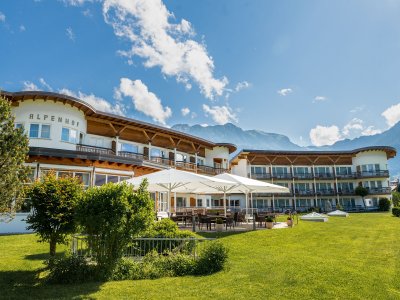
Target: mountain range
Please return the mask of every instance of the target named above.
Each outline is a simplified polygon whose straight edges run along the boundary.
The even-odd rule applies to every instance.
[[[319,147],[313,146],[302,147],[294,143],[285,135],[274,133],[270,133],[258,130],[245,130],[231,123],[223,125],[204,126],[200,125],[177,124],[171,127],[172,129],[186,133],[216,142],[227,142],[235,144],[239,149],[284,150],[295,150],[299,151],[316,150],[350,150],[370,146],[390,146],[400,150],[400,121],[396,125],[381,133],[369,136],[363,136],[353,139],[349,139],[341,140],[329,146],[323,146]],[[400,176],[400,154],[393,159],[389,160],[389,168],[392,176]]]

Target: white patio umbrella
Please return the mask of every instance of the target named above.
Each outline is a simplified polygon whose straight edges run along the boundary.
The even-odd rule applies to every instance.
[[[125,181],[138,187],[145,178],[148,182],[148,191],[153,192],[168,192],[168,207],[170,207],[170,195],[172,192],[185,193],[191,193],[201,188],[203,191],[211,193],[222,186],[229,187],[235,186],[235,183],[222,179],[201,175],[195,173],[173,169],[168,169],[133,178]]]
[[[214,193],[223,193],[224,211],[226,216],[226,193],[244,193],[246,196],[246,214],[247,212],[247,194],[255,192],[262,193],[289,193],[289,189],[285,187],[248,178],[227,173],[223,173],[215,176],[212,178],[229,181],[234,183],[234,185],[215,185],[210,189],[214,189]],[[212,193],[209,188],[204,186],[195,190],[196,193]]]
[[[288,193],[290,192],[288,188],[273,184],[241,176],[235,175],[228,173],[224,173],[214,176],[214,178],[226,180],[236,183],[237,185],[234,190],[245,194],[246,208],[246,214],[248,210],[248,194],[257,193]]]

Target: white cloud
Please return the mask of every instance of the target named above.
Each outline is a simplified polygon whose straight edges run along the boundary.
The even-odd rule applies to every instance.
[[[42,86],[47,90],[49,91],[53,91],[52,87],[42,78],[39,78],[39,81]]]
[[[6,17],[5,14],[0,11],[0,22],[5,22]]]
[[[181,113],[183,116],[187,116],[190,112],[190,109],[186,107],[181,109]]]
[[[317,125],[315,128],[311,129],[309,134],[312,144],[316,146],[331,145],[335,143],[337,141],[341,139],[341,137],[339,129],[336,125],[330,126],[325,126]]]
[[[350,110],[350,113],[356,113],[361,111],[364,110],[365,106],[356,106],[358,107],[354,107],[354,108]]]
[[[124,107],[119,104],[113,105],[105,99],[98,97],[91,93],[92,94],[86,94],[79,91],[77,93],[68,89],[64,88],[58,91],[59,93],[79,99],[86,102],[97,110],[104,112],[120,115],[124,115]]]
[[[249,88],[251,85],[250,83],[246,81],[241,81],[243,82],[239,82],[237,85],[236,84],[235,91],[238,92],[243,89]]]
[[[357,118],[353,118],[351,121],[344,126],[342,132],[344,136],[348,137],[355,132],[360,132],[364,129],[363,122],[362,120]]]
[[[66,34],[68,38],[72,41],[75,41],[75,35],[71,27],[68,27],[66,30]]]
[[[26,31],[26,30],[25,26],[21,24],[19,27],[20,32],[22,32]]]
[[[400,103],[393,105],[388,108],[381,114],[386,120],[386,122],[390,128],[391,127],[394,126],[396,123],[400,121]]]
[[[378,129],[375,129],[374,126],[370,126],[366,128],[365,127],[363,131],[362,130],[362,135],[366,136],[371,135],[373,135],[381,133],[382,131]]]
[[[290,88],[284,88],[279,90],[278,89],[277,93],[282,96],[286,96],[294,91]]]
[[[323,96],[317,96],[315,97],[313,102],[315,103],[316,102],[323,102],[327,100],[327,97]]]
[[[90,3],[97,2],[100,0],[95,1],[97,0],[62,0],[63,3],[68,6],[81,6],[86,3]]]
[[[201,91],[207,98],[212,99],[223,94],[228,81],[226,77],[218,79],[214,77],[214,60],[208,53],[205,45],[190,38],[196,34],[190,22],[183,19],[176,24],[169,21],[175,19],[174,15],[168,10],[161,0],[105,0],[103,6],[103,14],[106,22],[112,26],[116,35],[127,39],[132,43],[131,50],[118,52],[130,60],[134,55],[144,59],[144,67],[160,67],[163,75],[175,77],[177,81],[184,84],[186,88],[191,88],[191,82],[195,82],[199,86]]]
[[[41,90],[37,85],[30,81],[23,81],[23,91],[39,91]]]
[[[93,17],[93,15],[91,11],[89,10],[91,9],[86,9],[82,11],[82,14],[86,17],[90,17],[88,18]]]
[[[148,116],[152,117],[153,120],[162,124],[165,125],[168,118],[171,117],[172,113],[171,109],[168,107],[163,107],[161,101],[154,93],[150,92],[145,84],[140,80],[131,80],[127,78],[121,78],[120,83],[119,90],[122,95],[131,97],[133,103],[135,107],[135,109],[143,113]]]
[[[203,104],[203,111],[205,112],[206,116],[211,114],[211,117],[216,123],[221,125],[225,124],[229,122],[238,122],[237,116],[236,115],[229,106],[213,106],[211,107],[205,104]]]

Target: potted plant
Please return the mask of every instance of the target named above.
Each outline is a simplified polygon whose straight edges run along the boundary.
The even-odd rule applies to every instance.
[[[290,227],[294,226],[293,225],[293,220],[291,216],[290,215],[287,219],[287,225]]]
[[[272,229],[274,225],[274,224],[273,220],[274,221],[272,216],[268,216],[265,218],[266,224],[266,228],[268,229]]]
[[[221,232],[223,229],[223,224],[224,226],[222,218],[216,218],[215,224],[216,223],[215,227],[217,232]]]

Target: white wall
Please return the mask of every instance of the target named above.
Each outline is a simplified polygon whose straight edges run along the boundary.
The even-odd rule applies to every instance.
[[[372,164],[379,164],[381,170],[387,170],[387,156],[385,151],[381,151],[377,150],[378,151],[367,151],[358,153],[353,159],[353,165],[355,166],[359,165]]]
[[[214,158],[220,158],[224,159],[222,164],[223,168],[228,169],[229,159],[229,149],[226,147],[222,147],[218,146],[211,149],[213,150],[207,149],[205,151],[205,165],[210,166],[214,166]]]
[[[84,113],[77,108],[67,104],[65,105],[59,102],[39,100],[24,100],[26,101],[20,102],[18,107],[11,107],[15,115],[15,123],[22,123],[29,135],[29,128],[31,123],[46,124],[50,125],[50,139],[34,138],[30,139],[29,145],[33,147],[42,147],[58,149],[72,150],[76,150],[76,145],[71,143],[61,141],[61,137],[62,127],[66,127],[77,130],[80,132],[86,133],[87,125]]]
[[[247,160],[245,159],[240,159],[238,163],[238,165],[233,166],[232,171],[233,174],[245,177],[248,177],[248,169]]]

